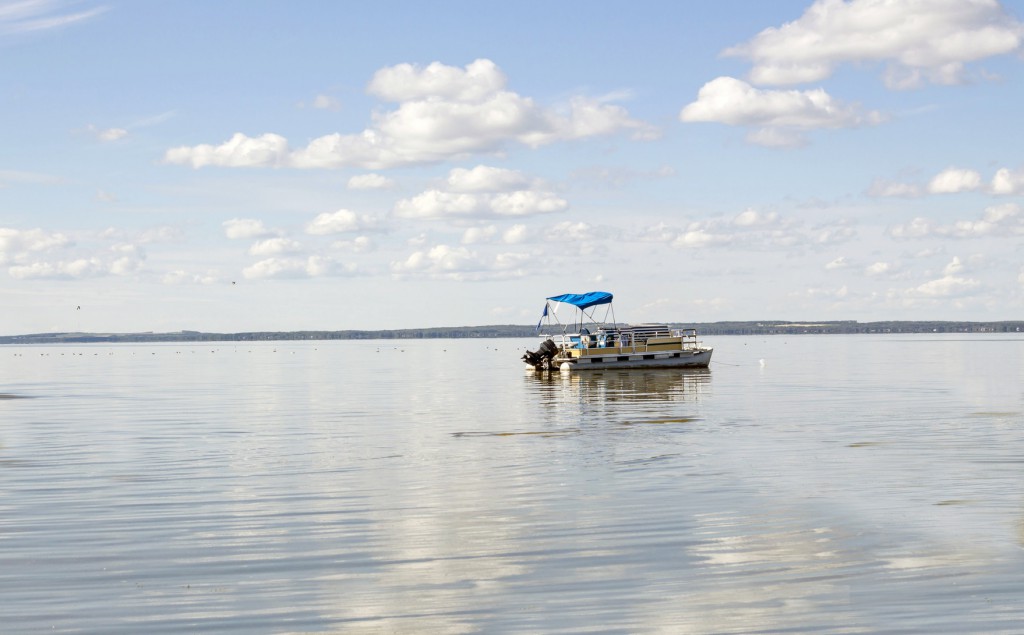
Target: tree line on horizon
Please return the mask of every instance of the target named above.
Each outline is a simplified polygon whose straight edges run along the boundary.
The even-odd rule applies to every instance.
[[[519,338],[533,338],[548,331],[542,328],[539,333],[535,325],[487,325],[481,326],[439,327],[414,329],[348,330],[315,330],[276,332],[209,333],[196,331],[185,331],[165,333],[46,333],[10,336],[0,336],[0,344],[34,344],[121,342],[267,341],[410,339]],[[1024,321],[969,322],[965,321],[898,321],[860,322],[849,320],[814,322],[773,321],[731,321],[686,324],[670,323],[672,328],[695,328],[703,336],[730,335],[827,334],[943,333],[1024,333]]]

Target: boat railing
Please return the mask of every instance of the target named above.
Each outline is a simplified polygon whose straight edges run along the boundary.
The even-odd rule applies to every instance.
[[[697,339],[697,330],[694,328],[684,328],[682,329],[673,329],[672,332],[673,337],[682,337],[683,349],[702,348],[702,342]]]
[[[684,351],[701,348],[702,344],[697,337],[697,332],[695,328],[671,329],[662,325],[640,325],[642,326],[608,329],[602,329],[595,333],[567,333],[553,336],[560,349],[571,355],[570,351],[580,351],[579,355],[583,354],[583,350],[617,349],[625,354],[633,354],[649,352],[649,341],[661,339],[679,338],[680,346]],[[670,342],[659,342],[665,344]]]

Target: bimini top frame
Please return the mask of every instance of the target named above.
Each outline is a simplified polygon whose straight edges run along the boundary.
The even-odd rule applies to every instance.
[[[585,318],[596,324],[609,324],[608,316],[611,316],[610,324],[615,325],[614,311],[612,306],[613,294],[601,291],[595,291],[579,294],[564,294],[546,298],[545,306],[536,330],[540,331],[544,319],[548,317],[548,325],[553,317],[556,324],[562,328],[563,333],[567,333],[568,325],[561,324],[555,311],[551,309],[552,303],[570,304],[578,310],[574,315],[575,319],[578,315],[579,323],[578,330],[583,330]],[[594,318],[598,307],[606,305],[605,317],[601,320]],[[574,328],[576,320],[572,321]]]

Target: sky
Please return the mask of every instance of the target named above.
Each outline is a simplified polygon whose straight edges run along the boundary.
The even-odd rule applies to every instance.
[[[439,2],[0,0],[0,333],[334,330],[535,323],[549,295],[612,291],[618,321],[708,322],[740,320],[1020,320],[1024,311],[1024,0],[579,1]]]

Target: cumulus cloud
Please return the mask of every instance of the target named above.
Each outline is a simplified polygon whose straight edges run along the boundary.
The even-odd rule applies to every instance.
[[[276,238],[271,238],[256,242],[249,248],[249,254],[258,257],[277,256],[277,255],[298,253],[302,251],[302,245],[296,241],[286,238],[278,237]]]
[[[1021,212],[1021,207],[1013,202],[987,207],[979,219],[971,220],[960,220],[947,224],[940,224],[924,217],[917,217],[906,223],[891,227],[888,231],[889,235],[898,239],[907,239],[931,237],[976,238],[991,236],[1010,238],[1024,234],[1024,216]]]
[[[255,138],[239,133],[220,145],[179,146],[164,153],[166,163],[200,166],[325,168],[358,167],[372,170],[444,161],[474,154],[498,152],[511,143],[535,147],[556,142],[631,131],[634,138],[649,138],[657,134],[653,127],[630,117],[625,109],[606,98],[575,96],[563,107],[542,107],[529,98],[506,89],[506,76],[491,60],[479,59],[462,68],[433,63],[423,68],[405,63],[379,70],[369,84],[367,92],[385,101],[399,104],[393,110],[374,113],[371,126],[356,134],[333,133],[316,138],[303,148],[290,148],[286,138],[270,133]]]
[[[367,236],[359,236],[349,240],[342,240],[336,241],[331,244],[331,249],[342,251],[349,251],[355,253],[366,253],[374,250],[376,247],[372,239]]]
[[[10,276],[17,279],[69,279],[95,277],[102,275],[106,272],[106,268],[98,258],[81,258],[76,260],[54,262],[42,261],[33,262],[28,264],[11,266],[8,270]]]
[[[954,193],[978,190],[982,184],[982,176],[975,170],[952,168],[944,170],[934,177],[929,183],[927,189],[929,193]]]
[[[879,261],[870,265],[865,269],[865,273],[870,276],[879,276],[891,273],[896,269],[893,264],[887,262]]]
[[[928,281],[907,292],[910,297],[935,298],[951,298],[971,295],[981,287],[980,281],[972,278],[959,277],[954,275],[947,274],[940,278]]]
[[[731,243],[734,238],[728,234],[714,233],[703,227],[698,224],[693,224],[690,228],[678,234],[670,245],[676,248],[698,248]]]
[[[262,221],[254,219],[245,219],[235,218],[221,223],[225,230],[226,237],[232,239],[244,239],[261,238],[273,235],[275,232],[267,228]]]
[[[505,192],[525,189],[533,187],[537,180],[532,180],[519,171],[483,165],[479,165],[471,169],[457,168],[451,170],[445,184],[448,191],[453,192]]]
[[[497,228],[493,225],[482,227],[473,227],[466,229],[460,242],[465,245],[488,242],[497,234]]]
[[[128,244],[118,244],[97,255],[67,259],[51,260],[19,259],[7,270],[10,276],[17,279],[78,279],[109,276],[126,276],[138,272],[142,267],[145,255],[137,246]]]
[[[966,192],[983,192],[994,195],[1010,195],[1024,193],[1024,170],[1015,170],[1008,168],[1002,168],[996,171],[990,182],[986,183],[981,173],[974,169],[950,167],[937,174],[923,187],[917,184],[893,182],[877,179],[868,190],[869,196],[888,197],[917,197],[926,194],[944,194]]]
[[[738,227],[763,227],[773,225],[777,223],[779,219],[779,215],[775,212],[762,213],[753,208],[749,208],[736,216],[732,222]]]
[[[526,242],[531,238],[532,233],[526,225],[520,224],[516,224],[506,229],[502,236],[502,242],[509,244],[518,244]]]
[[[377,229],[379,223],[374,217],[367,215],[361,215],[346,209],[340,209],[334,212],[327,212],[319,214],[307,225],[305,230],[307,234],[316,235],[326,235],[350,232],[357,232]]]
[[[681,227],[661,223],[642,229],[634,235],[635,239],[646,242],[666,243],[675,248],[699,248],[722,247],[737,244],[741,244],[752,249],[763,249],[771,247],[793,247],[800,244],[809,246],[829,242],[841,242],[853,235],[853,230],[844,226],[833,228],[819,228],[809,231],[798,222],[781,217],[777,212],[765,212],[750,208],[730,218],[713,218],[693,221]]]
[[[990,186],[993,194],[1002,195],[1021,194],[1024,190],[1024,170],[1012,170],[1008,168],[1002,168],[995,173]]]
[[[358,273],[358,268],[352,264],[346,264],[324,256],[312,255],[306,258],[287,258],[271,257],[255,263],[243,269],[243,276],[247,279],[285,279],[348,275],[352,275]]]
[[[398,277],[412,276],[463,281],[478,281],[513,278],[525,275],[523,268],[529,261],[530,255],[523,253],[500,253],[492,257],[486,257],[466,247],[454,247],[442,244],[412,253],[403,261],[391,262],[391,272]]]
[[[394,188],[396,184],[393,179],[374,173],[365,174],[352,176],[347,183],[347,188],[353,190],[389,189]]]
[[[962,271],[965,267],[958,256],[954,256],[951,262],[945,266],[943,273],[947,276],[951,276]]]
[[[791,146],[803,143],[803,131],[824,128],[850,128],[880,123],[885,118],[878,112],[866,112],[857,106],[844,104],[834,99],[823,89],[805,90],[773,90],[757,88],[741,80],[730,77],[719,77],[705,84],[698,92],[697,100],[684,107],[680,113],[680,120],[684,122],[714,122],[757,129],[747,139],[753,143],[772,146]]]
[[[249,137],[241,133],[236,133],[227,141],[219,145],[203,144],[195,146],[180,146],[169,150],[165,153],[164,160],[169,163],[191,165],[194,169],[206,166],[248,167],[281,167],[289,164],[290,153],[287,140],[280,135],[269,133],[256,137]]]
[[[521,217],[561,212],[568,209],[568,202],[553,192],[542,189],[543,185],[515,171],[484,166],[478,166],[470,170],[456,168],[450,172],[443,189],[430,189],[414,197],[398,201],[392,210],[395,216],[401,218],[429,220],[459,218],[463,219],[482,218]],[[520,189],[516,188],[542,188],[538,189]]]
[[[0,227],[0,264],[18,260],[30,254],[50,251],[71,246],[73,241],[65,235],[58,232],[48,232],[38,228],[28,230]]]
[[[962,83],[966,77],[965,64],[986,58],[1011,53],[1020,49],[1024,26],[1005,12],[997,0],[909,0],[898,2],[887,0],[816,0],[799,19],[761,32],[749,42],[727,49],[725,55],[750,59],[754,65],[748,77],[757,85],[787,85],[822,81],[832,75],[838,66],[845,63],[881,63],[886,65],[884,80],[890,88],[912,88],[927,82],[942,84]]]
[[[830,227],[816,228],[812,237],[813,241],[820,245],[833,245],[849,241],[858,234],[854,228],[844,224],[840,224]]]
[[[164,274],[161,279],[162,283],[168,285],[185,285],[189,284],[208,285],[217,283],[220,279],[213,273],[209,272],[200,274],[187,272],[179,269],[170,271]]]
[[[842,269],[846,268],[850,266],[848,261],[845,256],[840,256],[825,265],[826,270],[833,270]]]

